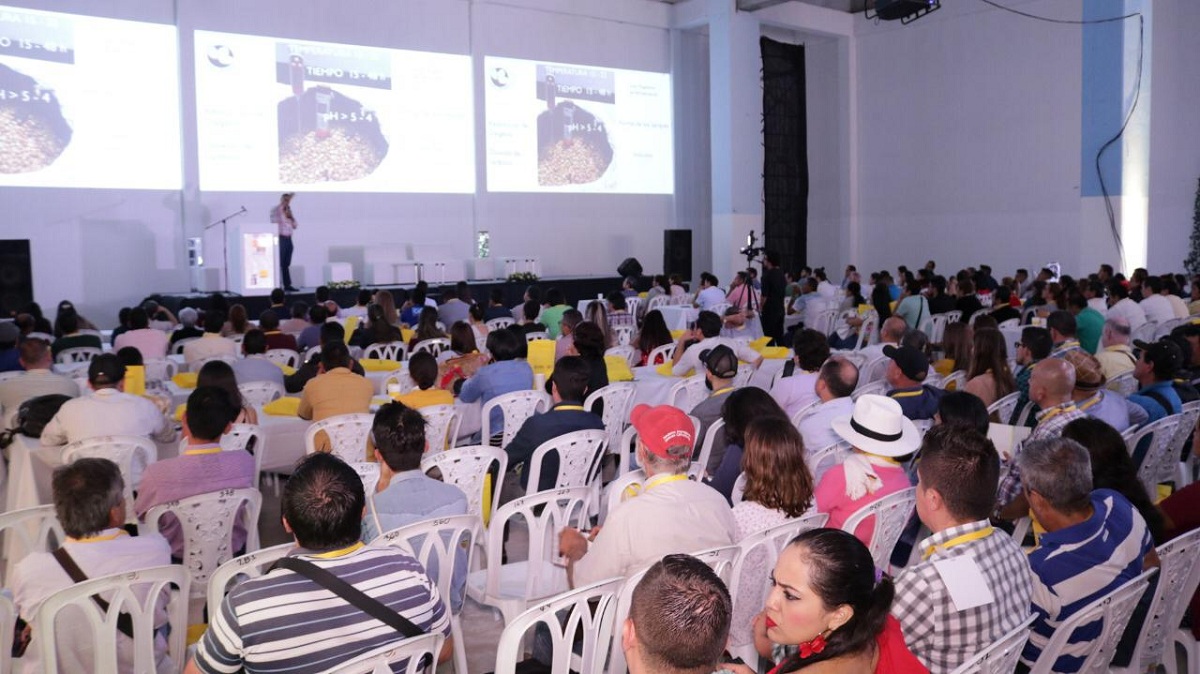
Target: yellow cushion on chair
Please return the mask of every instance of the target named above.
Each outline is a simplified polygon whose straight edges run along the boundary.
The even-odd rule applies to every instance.
[[[605,358],[608,380],[611,382],[616,382],[633,381],[634,376],[626,358],[618,355],[606,355]]]
[[[187,373],[178,373],[172,377],[172,381],[181,388],[189,389],[197,387],[198,373],[189,372]]]
[[[536,340],[528,343],[528,355],[527,360],[532,369],[535,374],[542,374],[548,378],[553,372],[556,343],[551,340]]]
[[[363,358],[358,361],[365,371],[370,372],[391,372],[402,367],[402,363],[398,361],[389,359],[373,359]]]

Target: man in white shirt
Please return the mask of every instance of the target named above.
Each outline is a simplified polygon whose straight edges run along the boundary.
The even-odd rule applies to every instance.
[[[790,418],[817,399],[815,388],[819,370],[829,357],[830,351],[827,336],[819,331],[811,329],[802,329],[795,332],[792,345],[794,370],[790,376],[780,376],[774,383],[770,391],[772,397]]]
[[[1145,314],[1146,320],[1161,323],[1175,318],[1175,312],[1169,300],[1163,294],[1163,285],[1160,277],[1148,276],[1143,284],[1144,299],[1139,304]]]
[[[228,356],[235,359],[238,354],[239,348],[237,343],[220,335],[220,331],[225,321],[225,314],[217,310],[206,312],[205,319],[205,334],[199,339],[186,343],[183,348],[183,354],[189,368],[194,370],[193,366],[197,361],[218,356]]]
[[[1115,280],[1110,282],[1107,288],[1108,292],[1109,309],[1106,315],[1107,318],[1121,318],[1125,320],[1131,331],[1135,331],[1147,321],[1147,317],[1141,305],[1129,298],[1128,289],[1121,283]]]
[[[695,306],[702,310],[710,310],[718,304],[726,303],[726,296],[719,287],[719,281],[714,275],[708,272],[703,272],[700,276],[700,283],[701,289],[695,299]]]
[[[78,397],[80,393],[79,388],[75,381],[65,376],[51,372],[52,359],[50,347],[45,341],[37,339],[26,339],[18,347],[20,365],[25,369],[26,373],[0,382],[0,402],[5,428],[12,428],[21,404],[34,397],[52,394],[66,395],[73,398]]]
[[[891,316],[883,322],[880,332],[880,342],[865,347],[860,351],[866,358],[865,363],[869,363],[877,359],[884,357],[883,348],[888,345],[899,346],[908,328],[904,319],[897,316]]]
[[[121,527],[127,518],[121,473],[114,462],[100,458],[84,458],[55,469],[51,482],[56,515],[68,537],[61,547],[88,579],[171,564],[170,549],[165,539],[155,533],[145,533],[131,538]],[[42,671],[36,639],[54,639],[57,648],[58,672],[93,672],[93,645],[87,620],[75,610],[59,614],[53,634],[44,626],[32,624],[35,641],[20,660],[20,671],[30,673]],[[53,554],[37,551],[25,557],[15,568],[11,582],[14,601],[20,615],[32,620],[44,601],[57,592],[72,586],[74,582]],[[116,636],[119,671],[133,671],[133,640],[119,632]],[[158,671],[177,671],[168,655],[165,637],[160,633],[154,639],[155,662],[151,666]],[[154,624],[157,629],[167,623],[165,592],[155,611]],[[134,587],[136,593],[143,597],[148,588],[145,584]],[[187,625],[173,625],[173,629],[184,630]]]
[[[125,368],[114,354],[101,354],[92,360],[88,369],[88,381],[93,394],[66,402],[46,426],[41,436],[41,444],[50,446],[66,444],[89,438],[114,435],[143,436],[166,442],[174,438],[175,432],[173,424],[168,424],[162,410],[147,398],[122,392]]]
[[[685,376],[690,372],[703,373],[701,354],[722,344],[732,349],[740,361],[753,364],[756,369],[762,363],[762,356],[745,344],[740,344],[720,335],[723,324],[721,317],[710,311],[701,311],[697,319],[695,329],[686,332],[680,338],[674,352],[672,373],[676,376]],[[688,341],[695,341],[688,347]]]
[[[822,404],[800,422],[798,429],[803,439],[806,452],[819,450],[841,441],[841,437],[832,429],[832,419],[849,416],[853,409],[853,401],[850,397],[858,383],[858,369],[852,361],[835,356],[828,360],[821,366],[815,386],[816,393]],[[814,475],[815,481],[819,480],[820,475]]]
[[[1080,284],[1081,293],[1087,301],[1088,307],[1095,310],[1103,316],[1107,316],[1108,308],[1107,299],[1105,298],[1104,285],[1098,281],[1082,281]]]

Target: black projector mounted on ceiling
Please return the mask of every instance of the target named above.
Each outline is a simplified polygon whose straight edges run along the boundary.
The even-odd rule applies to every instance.
[[[891,20],[899,20],[905,25],[940,8],[940,0],[875,0],[873,8],[869,7],[864,9],[864,14],[868,19]]]

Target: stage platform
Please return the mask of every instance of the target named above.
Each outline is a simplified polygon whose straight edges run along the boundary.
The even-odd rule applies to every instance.
[[[551,288],[557,288],[565,294],[568,304],[574,306],[578,301],[620,289],[623,279],[617,276],[607,277],[560,278],[545,277],[535,282],[544,292]],[[486,302],[494,288],[499,288],[503,292],[505,306],[514,307],[521,303],[525,289],[530,284],[502,281],[470,282],[472,298],[478,302]],[[186,306],[206,311],[212,293],[189,292],[155,294],[148,297],[175,313]],[[239,303],[245,306],[250,319],[256,319],[261,312],[270,307],[269,296],[246,296],[228,292],[221,292],[230,305]],[[355,305],[359,289],[331,289],[331,297],[339,306],[346,307]],[[315,300],[315,287],[305,287],[297,291],[287,293],[286,305],[299,301],[311,305]],[[394,294],[398,309],[412,290],[412,286],[362,286],[369,290],[386,289]],[[430,285],[429,297],[439,301],[443,291],[447,289],[453,290],[455,286],[451,284],[438,286]],[[639,290],[649,289],[650,277],[642,277]]]

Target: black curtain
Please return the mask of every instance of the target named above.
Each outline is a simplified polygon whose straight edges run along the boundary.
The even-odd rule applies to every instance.
[[[766,248],[779,252],[783,269],[793,271],[806,264],[806,251],[809,180],[808,176],[804,46],[778,42],[764,37],[760,41],[762,61],[764,165],[763,169],[764,235]]]

